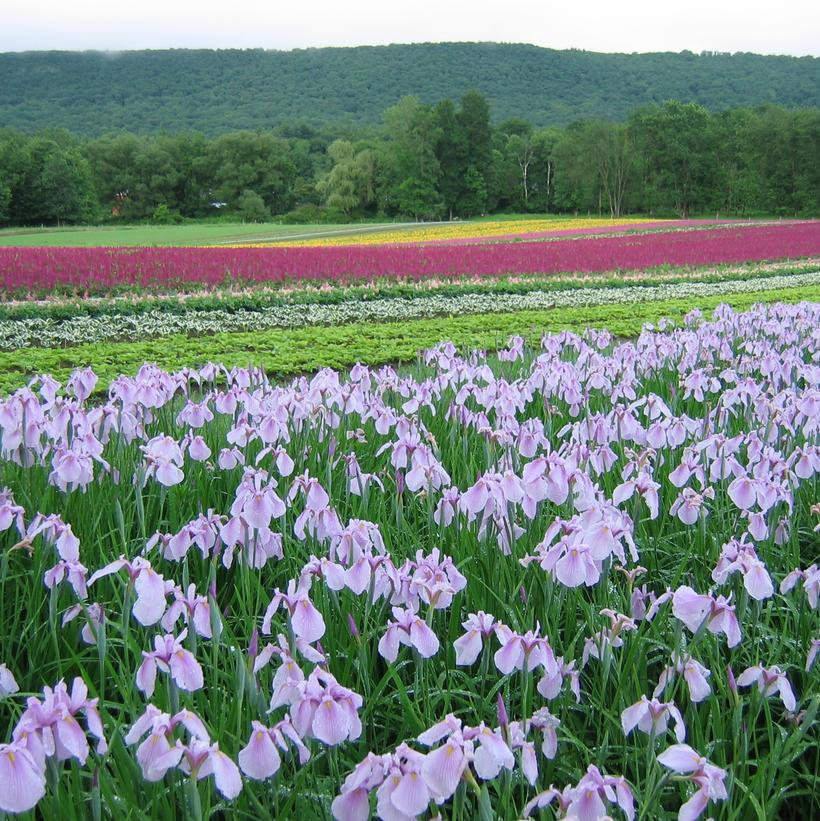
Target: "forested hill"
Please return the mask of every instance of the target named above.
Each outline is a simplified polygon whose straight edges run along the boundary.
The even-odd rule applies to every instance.
[[[410,93],[429,103],[477,89],[488,98],[494,121],[520,116],[537,126],[565,124],[580,118],[622,119],[638,105],[670,99],[699,103],[712,110],[772,102],[791,107],[820,105],[820,58],[745,54],[606,54],[574,50],[559,51],[526,45],[453,43],[276,51],[254,50],[167,50],[126,52],[114,55],[98,52],[33,52],[0,54],[0,125],[30,131],[59,126],[87,136],[120,129],[139,132],[195,130],[210,134],[302,122],[314,126],[344,123],[378,123],[384,109]]]

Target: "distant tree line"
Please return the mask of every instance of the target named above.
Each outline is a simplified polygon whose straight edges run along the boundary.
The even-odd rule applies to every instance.
[[[58,129],[30,135],[0,129],[0,225],[25,225],[150,220],[164,222],[219,217],[259,222],[274,218],[289,222],[324,222],[372,218],[446,219],[498,212],[677,215],[818,215],[820,204],[820,108],[788,109],[771,105],[713,113],[696,104],[671,101],[638,108],[623,122],[581,120],[563,128],[536,128],[519,118],[492,125],[487,99],[477,92],[468,92],[456,103],[447,98],[432,106],[407,96],[385,111],[382,126],[359,132],[297,125],[270,131],[240,131],[209,138],[197,133],[142,135],[124,132],[85,140]]]

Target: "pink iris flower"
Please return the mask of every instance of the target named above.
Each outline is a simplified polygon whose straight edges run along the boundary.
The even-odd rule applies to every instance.
[[[725,597],[720,596],[716,599],[709,595],[696,593],[690,586],[680,586],[673,595],[673,613],[691,632],[696,633],[705,620],[707,630],[713,634],[724,633],[727,638],[727,643],[730,648],[735,646],[741,641],[741,634],[734,606],[731,606]]]
[[[659,702],[656,697],[650,700],[643,696],[638,702],[624,710],[621,715],[621,720],[624,734],[628,735],[636,728],[645,733],[654,736],[662,735],[666,732],[669,718],[674,719],[675,725],[674,731],[678,742],[684,742],[686,731],[682,716],[680,712],[673,702]]]
[[[191,547],[195,546],[199,549],[203,559],[209,558],[213,549],[217,543],[224,520],[223,516],[215,514],[210,508],[205,514],[201,514],[196,518],[186,524],[175,534],[165,537],[158,532],[147,541],[145,552],[149,552],[158,545],[162,545],[162,555],[166,560],[181,562],[185,557]]]
[[[288,584],[287,590],[284,594],[277,588],[272,599],[265,612],[262,624],[262,632],[270,635],[272,618],[280,606],[284,606],[290,616],[290,621],[295,635],[304,639],[308,642],[312,643],[320,639],[325,633],[325,623],[321,613],[317,610],[309,598],[310,576],[301,578],[297,588],[297,582],[291,578]]]
[[[287,751],[289,747],[288,741],[298,749],[300,766],[306,764],[311,754],[287,717],[269,728],[257,721],[252,721],[252,731],[247,746],[240,751],[238,758],[239,766],[244,774],[256,780],[263,780],[271,777],[279,770],[281,763],[280,751]]]
[[[189,400],[177,416],[176,421],[178,426],[188,425],[192,428],[201,428],[207,423],[213,421],[214,417],[213,413],[208,407],[207,401],[199,403],[195,403]]]
[[[535,809],[543,809],[556,800],[561,811],[561,817],[576,818],[580,821],[594,821],[608,817],[608,805],[614,803],[620,807],[626,817],[630,821],[634,818],[634,800],[630,786],[623,777],[604,776],[595,765],[589,765],[586,773],[576,786],[566,786],[562,792],[552,787],[533,798],[525,807],[523,815],[528,819]]]
[[[270,477],[266,471],[247,468],[239,485],[236,490],[235,499],[230,509],[231,517],[241,517],[251,528],[260,529],[266,529],[270,528],[272,520],[280,518],[286,513],[286,505],[276,492],[276,482]]]
[[[177,741],[177,748],[182,750],[182,758],[178,765],[180,770],[200,780],[210,775],[214,776],[214,782],[219,793],[229,800],[236,798],[242,790],[242,781],[239,769],[232,759],[219,749],[218,742],[211,743],[194,735],[186,746]]]
[[[183,451],[187,448],[187,451],[192,460],[199,462],[204,462],[210,458],[211,454],[211,450],[201,435],[189,435],[184,442]]]
[[[231,517],[220,529],[219,536],[224,547],[222,554],[222,563],[227,569],[232,566],[235,551],[238,545],[240,549],[239,555],[242,564],[253,569],[260,569],[271,559],[280,559],[284,558],[283,545],[283,537],[281,533],[272,531],[269,527],[254,528],[240,515]]]
[[[758,481],[745,475],[737,476],[729,485],[728,490],[728,495],[734,503],[739,509],[747,511],[754,507],[758,500],[758,494],[759,486]]]
[[[820,566],[813,564],[805,570],[796,569],[788,574],[782,581],[780,587],[780,592],[784,594],[790,592],[798,582],[802,582],[802,586],[807,597],[809,605],[812,610],[817,609],[820,598]]]
[[[494,616],[480,611],[476,613],[470,613],[462,625],[466,631],[464,635],[455,640],[453,645],[456,652],[456,664],[460,666],[469,666],[475,662],[483,648],[483,640],[487,639],[494,631]]]
[[[323,581],[326,587],[335,592],[342,590],[346,585],[346,572],[343,566],[325,557],[319,558],[312,554],[303,567],[299,578],[306,583],[309,581],[306,577],[312,576]]]
[[[386,821],[405,821],[405,819],[414,819],[426,809],[431,799],[431,794],[422,770],[425,759],[424,755],[403,744],[396,749],[384,778],[377,791],[377,816]]]
[[[25,526],[24,519],[25,511],[22,506],[15,504],[12,492],[7,488],[0,489],[0,532],[4,532],[14,525],[21,537],[25,534]]]
[[[679,774],[687,775],[697,788],[695,794],[680,807],[677,821],[694,821],[704,812],[709,801],[725,800],[728,796],[724,783],[726,771],[712,764],[687,744],[677,744],[671,746],[656,758],[664,766]]]
[[[0,699],[2,699],[19,692],[19,687],[13,674],[8,668],[6,664],[2,663],[0,666]]]
[[[684,488],[673,503],[670,509],[670,515],[677,515],[681,522],[688,525],[692,525],[698,522],[701,517],[705,518],[708,514],[708,510],[704,503],[714,498],[714,492],[712,488],[707,488],[700,494],[690,488]]]
[[[237,796],[242,788],[241,776],[235,763],[219,749],[218,743],[211,743],[207,729],[199,717],[187,710],[182,710],[172,716],[149,704],[143,714],[134,724],[125,737],[126,744],[135,745],[147,735],[137,748],[136,757],[145,779],[149,781],[160,781],[169,770],[177,768],[199,780],[213,774],[217,790],[230,801]],[[180,726],[186,729],[190,737],[187,745],[174,736],[175,729]]]
[[[422,767],[422,775],[434,799],[438,802],[446,801],[454,794],[473,756],[474,747],[472,742],[465,739],[460,728],[448,733],[443,744],[427,754]],[[434,744],[438,739],[435,727],[419,736],[418,740],[424,744]]]
[[[291,707],[291,722],[301,737],[312,736],[329,746],[335,746],[346,740],[354,741],[360,737],[363,728],[357,712],[364,704],[361,696],[338,683],[333,675],[318,668],[314,668],[309,677],[298,685],[297,692]]]
[[[502,674],[507,675],[516,670],[532,671],[541,666],[548,670],[555,668],[555,659],[553,651],[546,639],[538,635],[539,627],[534,631],[527,631],[524,635],[516,633],[505,625],[499,622],[495,628],[496,637],[502,646],[495,652],[494,661],[497,668]]]
[[[231,470],[238,466],[245,464],[245,458],[243,453],[237,448],[221,448],[217,461],[218,466],[224,470]]]
[[[450,556],[441,557],[440,549],[434,548],[426,557],[421,550],[417,550],[415,558],[415,567],[410,580],[409,591],[411,596],[436,609],[447,609],[451,604],[454,596],[466,587],[467,581],[454,564]]]
[[[45,768],[32,754],[24,741],[14,742],[7,744],[0,744],[0,810],[9,813],[22,813],[34,808],[45,793]]]
[[[810,645],[805,666],[805,671],[808,672],[812,669],[816,658],[820,650],[820,639],[813,639]]]
[[[702,701],[712,693],[708,681],[711,671],[690,656],[681,656],[673,653],[671,665],[665,668],[652,695],[656,698],[662,694],[668,683],[674,680],[676,675],[682,675],[687,685],[691,701],[695,703]]]
[[[643,499],[649,509],[650,519],[657,519],[659,512],[659,500],[658,491],[661,487],[659,483],[655,482],[647,472],[641,471],[635,479],[629,479],[614,489],[612,500],[613,504],[620,505],[631,498],[636,492]]]
[[[523,491],[522,508],[529,519],[535,518],[538,503],[547,500],[556,505],[561,505],[568,499],[570,471],[564,459],[554,452],[546,456],[540,456],[525,465],[522,474],[522,487]]]
[[[607,608],[600,610],[600,614],[608,617],[610,621],[610,628],[599,631],[585,640],[582,656],[581,667],[586,667],[589,658],[601,659],[604,651],[610,648],[620,648],[624,645],[622,634],[629,631],[637,631],[637,626],[634,620],[630,617]]]
[[[143,660],[136,674],[136,684],[148,699],[154,693],[157,669],[170,674],[177,686],[186,691],[195,691],[203,686],[204,681],[202,668],[192,653],[184,647],[182,643],[189,632],[185,629],[176,637],[172,635],[154,636],[154,650],[150,652],[142,651]]]
[[[592,550],[585,544],[569,545],[564,554],[557,562],[555,566],[555,577],[563,584],[571,588],[577,587],[581,585],[591,586],[597,583],[600,578],[600,569],[593,556]]]
[[[473,765],[477,775],[484,780],[494,779],[502,769],[512,770],[515,764],[515,759],[512,752],[504,738],[500,728],[492,729],[482,723],[476,729],[476,733],[472,742],[477,745],[473,757]]]
[[[108,748],[104,735],[102,723],[97,708],[98,698],[89,699],[87,687],[81,678],[75,676],[70,693],[62,680],[54,688],[44,687],[42,701],[32,697],[27,700],[27,706],[13,732],[15,742],[27,738],[32,751],[32,736],[36,737],[39,748],[45,750],[47,755],[54,755],[59,762],[74,757],[83,765],[89,752],[86,736],[76,717],[81,711],[84,715],[88,733],[97,739],[96,752],[104,754]]]
[[[182,450],[177,442],[172,437],[165,435],[158,435],[147,442],[141,449],[145,455],[146,464],[145,479],[154,476],[159,483],[167,487],[177,485],[183,481],[184,475],[181,469],[184,461]]]
[[[737,685],[742,687],[756,684],[763,697],[768,697],[779,694],[781,700],[785,708],[790,712],[794,712],[796,705],[796,700],[790,684],[781,668],[777,666],[766,668],[760,665],[754,665],[743,671],[737,679]]]
[[[144,712],[131,727],[124,740],[127,745],[139,744],[136,751],[136,757],[144,779],[154,782],[162,779],[168,770],[175,768],[181,759],[182,751],[175,743],[173,732],[177,725],[184,725],[190,734],[209,740],[209,735],[202,721],[194,714],[184,710],[172,716],[163,712],[152,704],[148,704]],[[147,737],[141,741],[147,733]]]
[[[105,615],[102,606],[97,603],[93,603],[87,606],[82,604],[78,604],[68,609],[64,614],[61,623],[63,627],[75,619],[82,613],[86,616],[85,622],[80,631],[81,638],[87,645],[97,645],[100,632],[104,628],[105,620]]]
[[[447,527],[452,524],[461,505],[461,495],[458,487],[449,487],[442,492],[433,516],[435,523],[442,527]]]
[[[741,572],[744,586],[751,597],[760,602],[774,595],[774,587],[770,576],[763,562],[759,559],[755,550],[751,545],[733,540],[723,546],[718,563],[712,573],[713,580],[719,584],[724,584],[732,573]]]
[[[101,578],[126,569],[137,595],[131,612],[139,623],[146,627],[158,623],[167,609],[166,597],[175,587],[173,580],[166,580],[152,568],[151,563],[142,557],[138,557],[131,561],[127,560],[123,555],[94,573],[88,581],[89,587]]]
[[[370,815],[369,793],[382,784],[389,768],[393,757],[389,755],[376,755],[370,752],[354,769],[345,779],[339,795],[332,801],[331,810],[335,821],[368,821]]]
[[[193,626],[197,634],[208,639],[212,638],[211,611],[209,599],[204,595],[197,595],[194,583],[190,583],[186,593],[178,586],[171,591],[173,601],[160,621],[163,630],[169,633],[174,629],[178,620],[181,616],[185,623]]]
[[[397,659],[399,645],[414,647],[423,658],[429,658],[436,654],[439,648],[439,640],[431,628],[412,607],[403,608],[399,607],[392,607],[394,619],[387,622],[387,630],[379,641],[378,648],[380,655],[391,663]]]
[[[80,403],[84,402],[93,392],[98,380],[97,376],[91,368],[87,367],[73,371],[67,382],[66,386],[67,390],[74,394]]]
[[[255,659],[253,669],[254,675],[266,665],[274,654],[280,658],[280,665],[274,675],[271,687],[272,692],[269,710],[273,711],[280,706],[294,703],[300,696],[300,686],[305,680],[305,675],[293,656],[284,635],[280,634],[278,638],[278,646],[269,643]],[[309,644],[305,643],[302,650],[313,649]],[[314,656],[311,660],[316,661]]]
[[[565,682],[569,680],[569,689],[575,697],[577,704],[581,701],[580,686],[580,673],[576,668],[576,660],[565,662],[563,657],[556,657],[554,666],[547,665],[544,674],[537,684],[537,691],[548,700],[552,700],[558,696]]]
[[[69,524],[64,523],[61,517],[55,514],[47,516],[39,514],[31,521],[24,540],[28,543],[40,534],[47,544],[54,546],[59,558],[57,563],[44,573],[43,580],[47,589],[53,589],[59,586],[64,580],[68,580],[78,598],[83,599],[87,597],[87,569],[80,561],[80,543]]]
[[[560,725],[560,720],[551,714],[546,707],[542,707],[533,714],[529,722],[530,726],[540,731],[543,737],[541,749],[543,754],[546,758],[551,760],[556,757],[558,742],[557,729]],[[533,784],[535,779],[529,779]]]

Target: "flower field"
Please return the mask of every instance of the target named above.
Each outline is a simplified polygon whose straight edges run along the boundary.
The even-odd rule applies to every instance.
[[[123,314],[104,312],[91,316],[82,314],[59,320],[35,317],[0,321],[0,350],[13,351],[31,347],[55,348],[98,342],[154,339],[181,334],[193,337],[229,332],[261,332],[269,329],[343,325],[355,322],[397,322],[441,316],[468,316],[519,311],[617,305],[631,305],[668,300],[760,293],[771,290],[820,286],[820,263],[813,271],[708,282],[674,282],[667,284],[541,290],[537,288],[516,293],[470,291],[448,295],[388,296],[366,300],[352,299],[330,303],[303,303],[247,308],[203,308],[174,312],[146,306],[141,312]]]
[[[341,236],[234,244],[227,247],[309,247],[414,243],[455,245],[581,238],[592,236],[616,236],[623,234],[688,231],[719,227],[734,228],[751,227],[782,223],[728,221],[719,219],[675,220],[619,219],[575,219],[568,220],[520,220],[440,224],[424,228],[405,228],[401,230],[351,234]]]
[[[355,245],[371,245],[405,243],[421,243],[507,239],[522,236],[548,236],[577,235],[668,227],[678,227],[710,224],[709,220],[647,220],[643,218],[607,219],[595,218],[575,218],[571,219],[533,219],[491,220],[476,222],[456,222],[373,232],[331,237],[276,241],[257,246],[262,247],[274,244],[296,247]]]
[[[4,602],[0,670],[0,813],[32,819],[302,818],[347,821],[582,819],[808,818],[820,814],[820,661],[820,512],[816,476],[820,468],[820,222],[749,223],[516,220],[431,227],[261,247],[0,248],[0,600]]]
[[[507,819],[810,818],[820,813],[818,524],[820,304],[816,302],[689,314],[677,329],[661,323],[625,343],[606,330],[545,335],[534,350],[518,335],[494,356],[438,344],[412,369],[353,367],[276,385],[259,369],[210,365],[167,372],[149,364],[115,380],[99,402],[95,372],[79,368],[63,385],[44,375],[0,401],[0,593],[3,603],[0,713],[9,729],[0,745],[0,811],[50,819],[148,818]]]
[[[226,283],[277,283],[323,281],[369,281],[382,278],[414,281],[430,277],[486,277],[516,274],[636,270],[665,265],[700,266],[820,255],[820,221],[599,237],[553,242],[483,243],[461,246],[415,244],[335,247],[201,248],[0,248],[0,290],[6,294],[48,294],[59,288],[95,294],[132,288],[166,291],[196,287],[216,287]]]

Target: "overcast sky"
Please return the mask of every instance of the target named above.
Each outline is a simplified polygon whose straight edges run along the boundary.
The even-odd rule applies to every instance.
[[[579,48],[606,52],[661,51],[749,51],[769,54],[820,55],[820,2],[816,0],[685,0],[585,0],[474,0],[468,3],[443,0],[231,0],[137,0],[131,3],[114,0],[0,0],[0,51],[59,49],[226,48],[260,47],[273,49],[439,41],[488,41],[523,42],[556,48]]]

